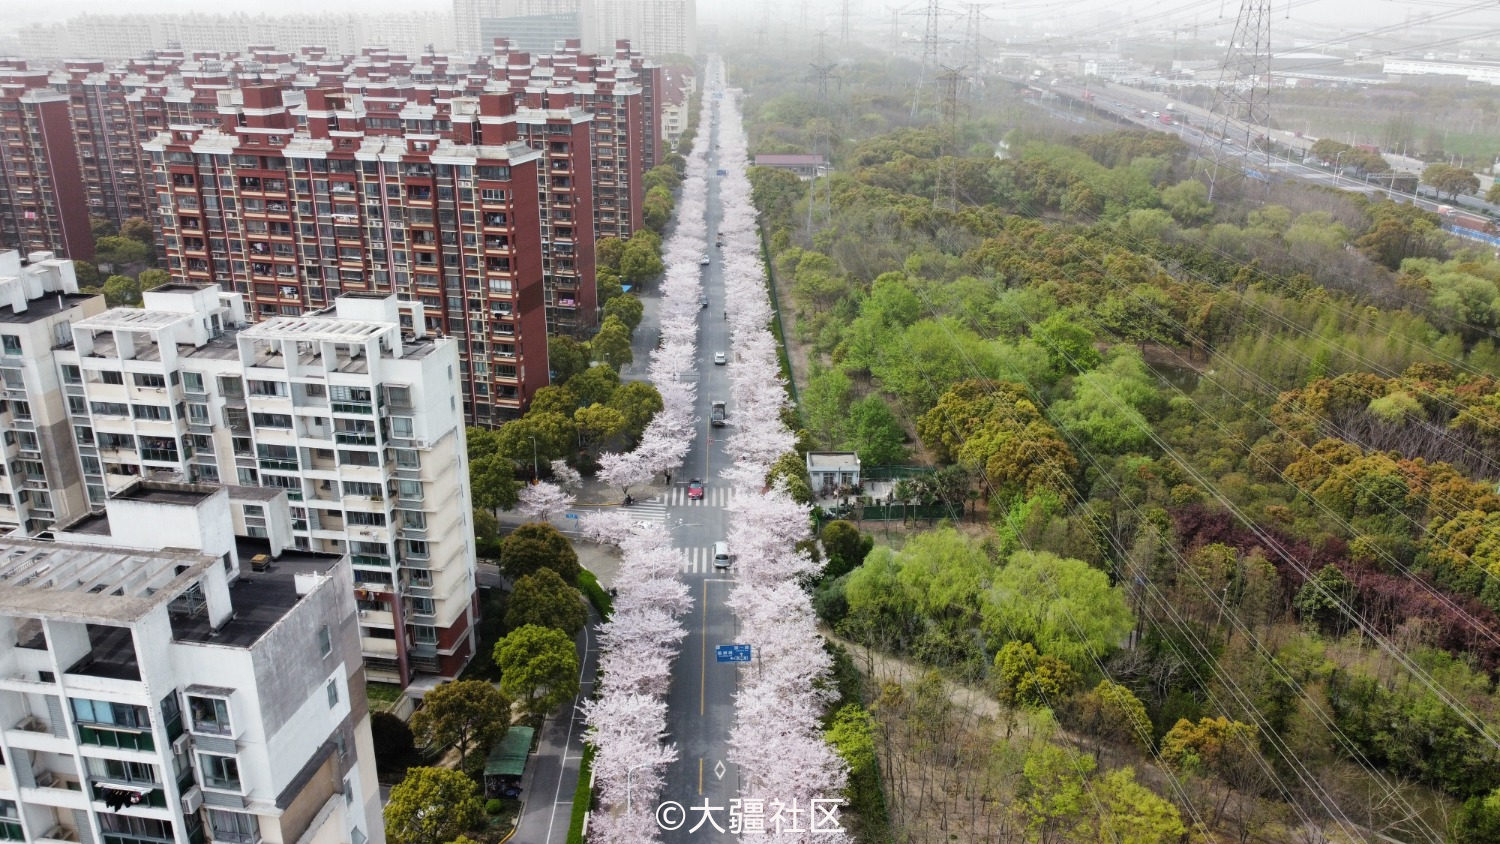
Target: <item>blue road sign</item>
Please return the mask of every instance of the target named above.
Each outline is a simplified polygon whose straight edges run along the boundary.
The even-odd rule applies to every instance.
[[[565,517],[569,519],[577,519],[579,518],[578,514],[574,513],[565,513]]]
[[[752,658],[752,646],[747,644],[716,645],[716,661],[721,663],[734,662],[750,662]]]

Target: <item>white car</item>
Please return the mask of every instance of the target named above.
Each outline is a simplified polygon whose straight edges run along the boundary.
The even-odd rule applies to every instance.
[[[719,351],[714,354],[714,365],[723,365],[727,363],[727,356],[725,352]]]
[[[711,263],[711,258],[707,253],[700,255],[699,262],[700,265],[707,265]]]

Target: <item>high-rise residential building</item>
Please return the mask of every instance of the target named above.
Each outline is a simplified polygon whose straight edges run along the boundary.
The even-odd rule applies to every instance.
[[[36,535],[58,521],[68,521],[90,510],[83,492],[67,411],[54,354],[56,349],[71,344],[71,325],[106,310],[103,295],[80,295],[72,261],[58,260],[49,252],[32,253],[24,265],[18,252],[0,252],[0,390],[0,429],[3,433],[3,461],[0,465],[0,534]]]
[[[591,209],[595,209],[591,128],[593,113],[577,105],[573,93],[536,91],[525,94],[515,117],[520,138],[544,156],[538,178],[544,278],[544,299],[549,333],[575,335],[594,325],[597,305],[595,279],[595,221]]]
[[[0,247],[26,251],[53,251],[71,259],[92,259],[93,241],[79,153],[74,136],[68,94],[52,90],[46,70],[28,69],[23,61],[0,59]]]
[[[420,303],[403,306],[392,295],[345,295],[328,310],[246,324],[242,295],[208,284],[173,283],[144,293],[144,308],[115,308],[72,324],[72,347],[55,352],[88,500],[96,507],[140,477],[169,477],[285,492],[291,502],[290,541],[308,552],[350,554],[364,656],[371,677],[406,684],[415,672],[455,677],[475,653],[475,555],[455,340],[425,334]]]
[[[319,43],[338,53],[353,52],[368,44],[383,44],[401,50],[450,49],[454,44],[453,17],[444,13],[427,10],[404,13],[386,11],[379,14],[304,14],[276,15],[216,14],[82,15],[57,24],[38,24],[21,28],[16,39],[22,56],[34,59],[64,60],[81,55],[106,59],[127,58],[145,50],[179,48],[191,51],[237,52],[249,43],[269,43],[287,50],[308,43]]]
[[[585,49],[607,55],[619,40],[627,39],[646,56],[696,54],[696,0],[454,0],[453,21],[458,49],[468,51],[486,52],[496,37],[524,39],[539,20],[564,21],[571,16],[577,19],[576,31],[566,37],[578,38]]]
[[[237,537],[231,490],[214,486],[137,482],[116,492],[103,511],[59,527],[51,540],[0,538],[0,752],[0,837],[22,841],[189,844],[211,841],[381,844],[384,838],[350,567],[345,556],[313,554]],[[267,518],[289,521],[285,494],[258,500]]]
[[[549,383],[538,190],[541,154],[518,139],[513,98],[493,93],[436,104],[404,101],[371,126],[362,96],[316,90],[307,92],[305,129],[298,127],[275,85],[245,87],[241,98],[221,97],[222,129],[176,126],[145,145],[157,173],[158,220],[168,269],[190,281],[215,282],[243,293],[255,318],[295,315],[325,305],[344,292],[397,292],[426,305],[427,328],[455,337],[461,358],[465,416],[476,424],[494,424],[522,414],[533,392]],[[565,192],[575,175],[547,173],[552,186]]]

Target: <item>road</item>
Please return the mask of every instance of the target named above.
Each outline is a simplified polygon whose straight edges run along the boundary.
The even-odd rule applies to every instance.
[[[1207,110],[1175,100],[1170,95],[1139,90],[1120,85],[1087,88],[1064,83],[1045,86],[1012,78],[1012,82],[1047,91],[1073,104],[1064,112],[1045,103],[1037,104],[1062,118],[1081,120],[1086,108],[1130,125],[1178,135],[1187,143],[1208,153],[1217,142],[1200,128],[1215,126],[1215,119]],[[1258,170],[1270,169],[1274,173],[1328,186],[1365,192],[1379,191],[1428,211],[1453,206],[1493,215],[1500,214],[1500,208],[1474,196],[1460,196],[1456,200],[1439,197],[1431,188],[1420,186],[1416,195],[1382,188],[1379,176],[1369,182],[1304,163],[1300,157],[1312,145],[1312,139],[1296,137],[1293,132],[1266,129],[1276,144],[1291,149],[1297,157],[1273,156],[1268,164],[1265,154],[1231,143],[1225,146],[1230,155],[1241,159],[1246,168]],[[1395,172],[1419,172],[1425,164],[1419,160],[1385,153]],[[1163,111],[1169,103],[1173,104],[1175,123],[1165,125],[1149,114]],[[1087,93],[1094,98],[1080,109]],[[1487,177],[1481,176],[1482,189],[1488,185]]]
[[[701,436],[694,439],[683,468],[666,497],[666,518],[675,546],[687,550],[690,561],[682,575],[694,600],[693,610],[682,620],[688,632],[676,661],[667,698],[669,735],[678,746],[679,761],[669,769],[661,800],[702,806],[706,798],[712,806],[726,807],[738,795],[737,772],[725,757],[737,682],[737,665],[715,663],[715,645],[735,642],[735,619],[724,603],[732,583],[732,573],[712,570],[711,544],[726,538],[728,486],[716,475],[726,459],[720,435],[727,429],[710,427],[710,401],[731,399],[726,367],[713,365],[714,352],[730,352],[721,255],[713,245],[722,215],[718,186],[716,153],[709,152],[708,235],[711,263],[702,270],[708,304],[700,321],[696,370],[698,374],[697,414],[702,421]],[[690,812],[684,828],[662,834],[665,842],[732,841],[736,837],[716,832],[706,824],[695,833],[688,830],[705,815]],[[701,478],[706,486],[705,500],[689,502],[685,494],[688,479]],[[727,807],[714,815],[720,826],[727,827]],[[715,137],[718,121],[705,121]],[[734,408],[729,406],[729,423],[733,424]]]

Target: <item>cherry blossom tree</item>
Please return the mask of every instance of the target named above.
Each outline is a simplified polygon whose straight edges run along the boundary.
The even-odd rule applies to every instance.
[[[677,749],[666,741],[666,700],[671,666],[685,633],[680,620],[692,605],[688,590],[676,577],[686,559],[682,551],[671,547],[670,535],[662,524],[633,520],[627,511],[589,514],[580,520],[584,536],[619,546],[621,557],[612,614],[598,631],[602,683],[599,694],[583,707],[589,741],[595,748],[594,769],[600,809],[591,816],[589,841],[628,844],[658,840],[660,830],[654,817],[666,765],[677,759]],[[696,138],[678,200],[676,225],[663,250],[665,269],[659,313],[661,339],[648,364],[648,376],[662,397],[663,407],[644,428],[635,451],[600,455],[599,477],[626,493],[659,473],[679,468],[696,431],[695,388],[684,377],[695,360],[701,286],[697,257],[706,246],[707,172],[707,132]]]
[[[550,482],[539,482],[525,487],[520,491],[518,507],[522,513],[526,515],[529,521],[548,522],[553,514],[564,512],[574,503],[575,495]]]
[[[797,544],[810,535],[809,509],[793,500],[782,482],[766,490],[764,478],[773,461],[794,448],[796,438],[780,421],[786,395],[773,338],[766,329],[771,312],[746,173],[746,142],[735,99],[731,93],[720,100],[719,163],[728,173],[720,181],[720,195],[725,211],[720,226],[730,323],[737,358],[729,367],[736,424],[726,443],[732,464],[720,473],[740,493],[731,500],[728,539],[739,560],[736,582],[726,602],[739,621],[743,639],[755,645],[760,668],[742,675],[730,739],[730,757],[739,767],[744,795],[802,805],[841,794],[847,773],[844,763],[822,738],[820,716],[829,699],[825,680],[832,666],[819,637],[809,599],[800,584],[820,568]],[[768,835],[769,840],[813,841],[809,832]],[[817,834],[816,841],[846,841],[841,835]],[[715,60],[708,78],[722,78],[722,66]]]
[[[551,460],[550,467],[554,481],[562,489],[575,492],[582,487],[582,478],[579,472],[567,464],[565,460]]]

